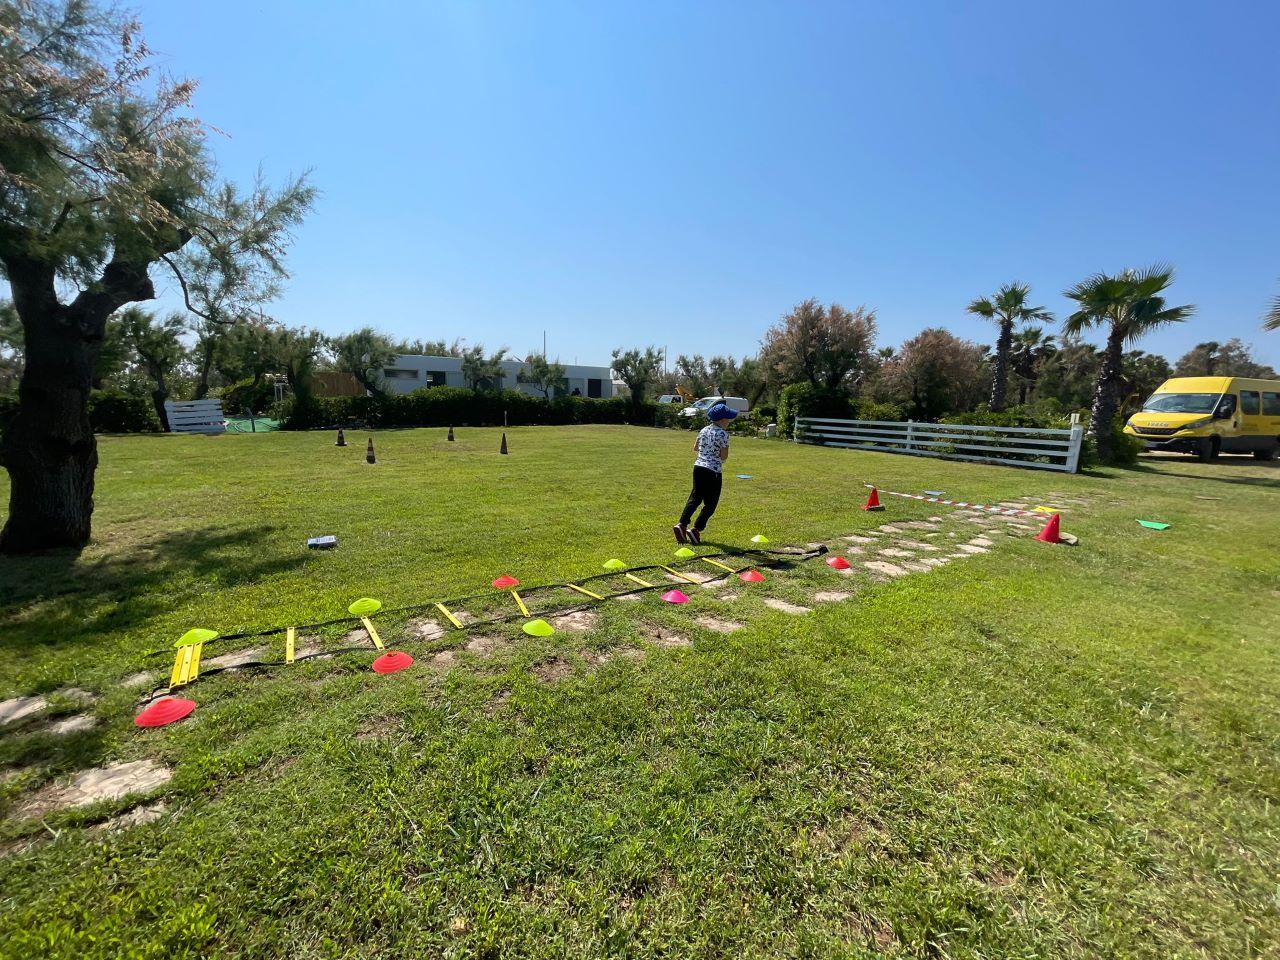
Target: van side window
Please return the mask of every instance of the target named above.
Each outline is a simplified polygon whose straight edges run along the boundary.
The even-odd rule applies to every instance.
[[[1280,392],[1267,391],[1262,393],[1263,405],[1263,414],[1267,416],[1280,417]]]
[[[1261,411],[1261,399],[1259,391],[1249,390],[1241,390],[1240,394],[1241,402],[1241,412],[1245,415],[1258,415]]]

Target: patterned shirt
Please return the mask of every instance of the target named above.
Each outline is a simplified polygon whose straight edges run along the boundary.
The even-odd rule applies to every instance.
[[[694,465],[712,470],[718,473],[722,471],[721,451],[727,452],[729,445],[729,436],[726,430],[714,424],[709,424],[700,431],[697,438],[697,457]]]

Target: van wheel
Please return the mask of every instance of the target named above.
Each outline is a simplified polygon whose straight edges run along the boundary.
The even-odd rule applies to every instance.
[[[1201,438],[1197,447],[1197,457],[1200,462],[1211,462],[1216,460],[1220,452],[1220,437],[1209,437]]]
[[[1253,454],[1254,458],[1261,461],[1269,461],[1276,460],[1280,452],[1280,443],[1264,450],[1256,450]]]

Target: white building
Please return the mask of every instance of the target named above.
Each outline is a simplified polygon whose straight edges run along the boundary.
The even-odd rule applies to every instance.
[[[386,392],[401,394],[432,386],[468,387],[462,373],[462,359],[455,357],[400,355],[393,364],[383,370]],[[571,395],[576,389],[582,397],[609,398],[615,395],[611,369],[607,367],[564,365],[567,382],[563,392]],[[523,369],[527,369],[526,364],[517,360],[506,360],[501,362],[505,373],[497,387],[542,397],[542,390],[535,384],[518,382],[518,374]]]

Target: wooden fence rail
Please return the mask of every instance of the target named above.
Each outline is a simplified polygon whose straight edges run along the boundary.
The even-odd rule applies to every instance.
[[[797,441],[830,446],[1017,466],[1074,473],[1078,472],[1083,430],[1077,415],[1073,414],[1070,429],[1002,427],[975,425],[882,421],[867,421],[821,418],[796,418],[794,436]]]

